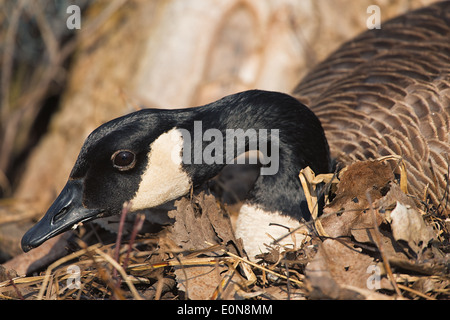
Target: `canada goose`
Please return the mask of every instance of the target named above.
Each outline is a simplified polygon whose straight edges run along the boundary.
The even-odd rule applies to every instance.
[[[131,201],[133,210],[152,207],[186,194],[190,189],[213,177],[223,168],[224,164],[217,161],[197,163],[195,151],[189,157],[180,154],[188,148],[192,151],[200,141],[202,151],[209,147],[214,133],[205,140],[204,133],[211,128],[225,135],[228,129],[256,129],[258,139],[264,136],[258,130],[276,130],[261,141],[277,147],[280,159],[275,174],[260,175],[241,210],[238,218],[237,237],[243,238],[245,248],[251,258],[258,253],[263,242],[267,242],[266,231],[275,237],[286,232],[281,226],[295,226],[301,218],[309,219],[309,214],[298,178],[299,171],[309,165],[316,174],[329,172],[331,168],[327,141],[319,121],[309,109],[290,96],[280,93],[253,90],[232,95],[203,107],[175,110],[142,110],[106,123],[91,133],[83,146],[66,185],[43,219],[24,235],[21,246],[25,252],[81,222],[119,213],[124,202]],[[294,95],[313,110],[323,124],[330,147],[333,161],[343,163],[394,154],[402,156],[408,164],[410,192],[421,198],[425,190],[433,203],[439,204],[445,195],[448,179],[450,80],[450,2],[445,2],[407,14],[382,24],[381,30],[370,30],[343,46],[308,74],[294,91]],[[182,133],[189,133],[189,144]],[[252,144],[247,143],[243,151],[248,150]],[[201,137],[195,136],[196,125]],[[198,122],[202,120],[200,132]]]
[[[298,176],[300,170],[309,165],[316,173],[325,173],[330,171],[329,149],[319,120],[308,108],[292,97],[283,93],[255,90],[230,95],[203,107],[173,110],[146,109],[112,120],[93,131],[85,141],[65,187],[43,218],[25,234],[22,240],[22,247],[25,252],[39,245],[48,239],[71,228],[79,223],[102,217],[119,214],[125,202],[131,201],[131,211],[154,207],[188,193],[192,187],[198,186],[217,175],[225,165],[244,152],[257,149],[263,153],[261,172],[250,193],[242,214],[252,226],[259,227],[265,214],[278,211],[282,216],[276,215],[280,224],[296,223],[303,217],[308,220],[309,214]],[[280,232],[286,233],[286,228],[278,226]],[[273,163],[263,162],[272,157]],[[209,155],[214,159],[205,159]],[[220,141],[221,136],[227,137]]]

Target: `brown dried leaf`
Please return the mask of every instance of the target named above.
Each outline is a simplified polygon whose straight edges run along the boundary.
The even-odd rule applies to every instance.
[[[220,283],[221,279],[220,274],[224,269],[223,267],[215,266],[184,266],[176,268],[175,273],[177,280],[179,290],[184,291],[187,299],[198,300],[209,300],[213,295],[215,290]]]
[[[372,214],[369,210],[369,200],[366,195],[369,195],[372,202],[382,197],[394,177],[390,168],[386,163],[376,161],[368,161],[356,162],[348,167],[342,175],[341,180],[338,186],[335,199],[324,210],[323,218],[321,218],[323,227],[328,235],[332,237],[349,236],[354,232],[365,233],[374,226]],[[376,218],[378,226],[382,221],[382,217],[376,212]]]
[[[331,239],[327,239],[321,245],[318,252],[312,261],[306,266],[306,275],[313,290],[313,296],[322,298],[343,299],[360,299],[365,298],[356,292],[351,292],[342,286],[352,286],[360,288],[367,289],[367,282],[370,275],[367,271],[370,265],[376,264],[370,256],[363,254],[349,243],[345,243]]]
[[[239,255],[243,252],[241,244],[236,240],[228,214],[218,205],[214,196],[203,191],[194,195],[192,199],[183,198],[175,202],[176,210],[170,211],[169,216],[176,219],[169,237],[179,246],[186,251],[191,252],[194,250],[202,250],[202,255],[215,257],[223,255],[223,251],[219,248],[208,250],[204,250],[211,248],[211,244],[219,244],[221,248],[225,247],[227,251]],[[210,299],[221,283],[221,274],[226,270],[226,266],[217,264],[215,265],[196,265],[192,266],[182,265],[175,268],[175,272],[180,290],[185,291],[189,299],[203,300],[204,299]],[[181,254],[178,258],[183,263],[183,257]]]
[[[357,242],[374,244],[376,249],[382,246],[384,254],[390,258],[405,259],[401,248],[396,243],[392,236],[383,231],[375,236],[375,227],[379,227],[385,219],[385,212],[393,208],[393,204],[400,200],[411,205],[411,200],[401,191],[399,186],[393,183],[394,177],[391,167],[382,161],[374,160],[353,163],[345,170],[338,185],[336,196],[332,203],[325,208],[323,218],[321,218],[323,227],[328,235],[335,238],[352,236]],[[365,299],[374,298],[374,291],[368,290],[367,282],[370,276],[369,266],[376,266],[376,261],[370,256],[362,253],[349,242],[345,243],[341,240],[327,239],[322,243],[316,256],[307,266],[306,272],[312,291],[312,297],[340,299]],[[380,278],[379,285],[384,288],[392,289],[390,282]]]
[[[171,233],[169,237],[185,250],[197,250],[207,248],[214,244],[223,244],[232,253],[240,255],[242,251],[242,247],[235,237],[228,214],[218,205],[214,196],[203,191],[193,196],[193,199],[183,198],[175,202],[176,210],[169,211],[169,217],[176,219]]]
[[[394,180],[394,176],[389,165],[381,161],[375,160],[371,160],[367,161],[356,162],[347,167],[347,168],[342,175],[336,194],[336,196],[330,206],[336,210],[343,208],[347,210],[360,210],[369,207],[369,202],[366,195],[369,194],[372,201],[381,198],[383,195],[390,182]]]

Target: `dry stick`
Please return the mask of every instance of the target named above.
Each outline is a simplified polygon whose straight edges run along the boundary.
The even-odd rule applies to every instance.
[[[143,214],[138,214],[135,219],[135,223],[134,224],[132,233],[129,241],[127,253],[123,263],[123,268],[126,269],[128,265],[129,257],[131,253],[134,242],[138,232],[140,231],[143,225],[145,219],[145,215]]]
[[[216,288],[212,295],[210,299],[213,300],[217,300],[220,298],[223,293],[224,289],[222,288],[225,288],[230,284],[233,277],[236,272],[237,267],[240,262],[239,260],[235,260],[231,267],[231,270],[228,271],[222,279],[219,284]]]
[[[132,206],[131,202],[126,202],[123,206],[119,227],[116,243],[114,258],[118,265],[120,265],[119,256],[120,249],[120,245],[123,233],[123,229],[125,222],[126,215],[130,212]],[[123,265],[123,269],[126,269],[128,262],[131,249],[135,239],[138,232],[142,227],[144,221],[145,215],[138,215],[136,218],[133,229],[127,253]],[[122,279],[118,278],[117,271],[122,271],[116,267],[113,271],[113,278],[117,279],[116,288],[117,289],[121,286],[121,280]],[[127,277],[125,272],[121,273],[123,279],[128,283]],[[134,295],[140,297],[136,292],[135,294],[130,286],[130,288]],[[125,273],[125,278],[123,277]]]
[[[116,284],[115,279],[110,276],[102,266],[100,266],[93,254],[93,252],[87,248],[85,243],[84,242],[80,240],[79,243],[80,246],[87,249],[86,253],[89,257],[94,265],[95,268],[98,272],[100,279],[104,281],[108,287],[110,287],[112,291],[112,297],[116,299],[123,300],[125,299],[120,289]],[[100,250],[101,249],[95,248],[93,249],[98,250],[96,249]]]
[[[376,246],[377,246],[380,253],[381,257],[382,258],[384,267],[393,286],[398,296],[402,297],[402,293],[398,287],[395,279],[389,264],[388,259],[384,251],[381,239],[381,235],[377,224],[375,212],[373,206],[372,200],[370,195],[367,191],[366,196],[369,203],[369,207],[372,215],[374,228],[374,238]]]
[[[274,271],[257,264],[250,261],[245,258],[243,258],[226,250],[227,249],[220,248],[219,250],[223,251],[225,253],[231,257],[237,259],[243,263],[244,263],[259,269],[275,275],[285,280],[288,280],[299,285],[305,285],[302,282],[297,280],[278,273]],[[209,245],[211,243],[205,242]]]
[[[436,300],[436,299],[427,295],[423,293],[408,287],[404,285],[398,284],[397,285],[398,287],[406,291],[408,291],[412,293],[428,300]]]
[[[174,255],[175,258],[179,264],[179,266],[180,266],[184,276],[186,280],[184,283],[186,298],[188,301],[189,297],[188,276],[185,268],[183,263],[178,255]]]
[[[291,300],[291,296],[290,292],[291,290],[290,279],[290,275],[288,265],[285,258],[284,264],[286,271],[287,280],[286,278],[287,288],[287,300]]]
[[[155,292],[154,300],[160,300],[162,293],[163,287],[165,284],[165,280],[163,280],[168,278],[163,278],[160,274],[157,281],[157,284]]]
[[[204,257],[196,258],[189,258],[183,257],[183,261],[174,257],[177,260],[164,261],[156,263],[151,264],[143,263],[132,265],[127,268],[128,270],[137,271],[144,271],[171,266],[180,266],[180,267],[184,265],[188,266],[205,265],[210,265],[215,264],[219,259],[219,262],[227,263],[230,260],[235,260],[229,257],[224,257],[218,258],[214,257],[202,258]],[[224,250],[223,248],[219,250]]]
[[[11,276],[10,276],[8,272],[6,272],[7,275],[9,279],[10,283],[13,287],[20,300],[25,300],[24,296],[22,294],[19,290]]]
[[[4,291],[8,291],[10,290],[9,286],[12,285],[11,281],[13,281],[15,285],[25,284],[29,285],[36,284],[43,280],[46,277],[42,276],[30,276],[28,277],[24,276],[21,276],[13,278],[10,280],[6,280],[2,282],[0,282],[0,294]]]
[[[122,277],[124,279],[128,286],[135,299],[139,300],[143,300],[143,298],[141,297],[133,284],[130,280],[125,271],[119,263],[107,254],[103,252],[99,249],[95,249],[93,250],[107,261],[117,270],[118,270]]]
[[[120,245],[122,237],[125,220],[127,214],[130,210],[131,206],[130,202],[125,202],[122,209],[120,221],[119,225],[119,229],[117,235],[114,254],[114,257],[117,262],[119,262],[119,259]],[[113,269],[113,278],[117,279],[117,269]],[[118,285],[120,286],[120,281],[118,281]]]

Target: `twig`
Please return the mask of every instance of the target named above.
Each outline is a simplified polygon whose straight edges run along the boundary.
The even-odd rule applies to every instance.
[[[373,203],[370,195],[367,191],[366,195],[369,205],[370,211],[372,215],[374,228],[374,238],[376,246],[377,246],[380,253],[381,257],[382,258],[384,267],[393,286],[398,296],[402,297],[401,291],[398,287],[390,266],[388,259],[384,251],[381,239],[381,233],[380,233],[376,219],[375,211],[373,207]]]
[[[232,279],[236,272],[236,269],[239,263],[239,260],[235,260],[231,267],[231,268],[225,275],[222,279],[219,284],[216,288],[211,297],[211,300],[217,300],[222,298],[221,296],[223,293],[225,288],[230,284]]]
[[[286,278],[287,282],[287,300],[291,300],[290,295],[291,288],[290,283],[290,275],[288,265],[286,259],[284,259],[284,264],[286,272],[287,280]]]
[[[203,258],[183,259],[183,261],[180,259],[169,261],[165,261],[153,264],[143,263],[129,266],[127,269],[130,271],[141,271],[152,270],[165,267],[172,266],[181,266],[179,267],[188,266],[211,265],[219,263],[224,263],[228,262],[229,258],[224,257],[220,258]]]
[[[127,213],[130,211],[131,207],[131,203],[129,202],[125,202],[122,209],[119,227],[116,239],[115,249],[114,253],[114,257],[117,262],[119,262],[119,256],[121,240],[122,240],[123,230]],[[113,278],[117,279],[117,271],[116,268],[113,272]],[[118,281],[118,286],[120,286],[120,281]]]
[[[123,294],[114,278],[109,275],[102,266],[100,266],[92,251],[91,250],[87,250],[86,252],[92,262],[94,266],[97,271],[100,278],[103,281],[111,288],[112,292],[113,298],[121,300],[125,299]],[[86,244],[82,241],[79,242],[79,243],[81,247],[86,248]]]
[[[126,269],[128,264],[129,259],[135,239],[138,233],[142,227],[145,219],[145,215],[143,214],[138,214],[135,219],[135,223],[134,224],[132,233],[129,241],[127,253],[123,263],[123,268]]]
[[[36,284],[41,281],[46,277],[42,276],[32,276],[28,277],[20,276],[22,277],[17,277],[10,280],[6,280],[2,282],[0,282],[0,293],[3,292],[3,289],[6,288],[11,285],[11,280],[15,283],[13,284],[25,284],[29,285]]]
[[[404,285],[398,284],[397,285],[398,287],[406,291],[408,291],[412,293],[428,300],[436,300],[435,298],[428,296],[427,295],[423,293],[408,287]]]
[[[14,289],[20,300],[25,300],[24,296],[22,294],[19,290],[11,276],[10,276],[8,272],[7,275],[9,279],[10,284],[12,285]]]
[[[267,272],[272,274],[283,279],[288,280],[299,285],[304,285],[301,281],[287,277],[274,271],[259,265],[250,261],[245,258],[243,258],[228,251],[225,249],[221,248],[218,250],[221,250],[229,256],[239,260],[244,263],[249,265]]]
[[[139,300],[143,300],[141,296],[140,296],[132,282],[130,280],[125,271],[122,267],[117,261],[107,254],[103,252],[100,249],[96,248],[93,250],[102,257],[114,267],[121,275],[127,284],[135,299]]]

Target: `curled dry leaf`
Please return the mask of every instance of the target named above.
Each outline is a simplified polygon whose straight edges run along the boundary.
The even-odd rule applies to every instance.
[[[398,200],[395,209],[390,212],[391,224],[393,235],[396,240],[402,240],[406,241],[411,249],[417,254],[419,254],[423,248],[427,246],[430,241],[434,238],[434,233],[432,227],[426,225],[420,213],[415,208],[402,204]]]

